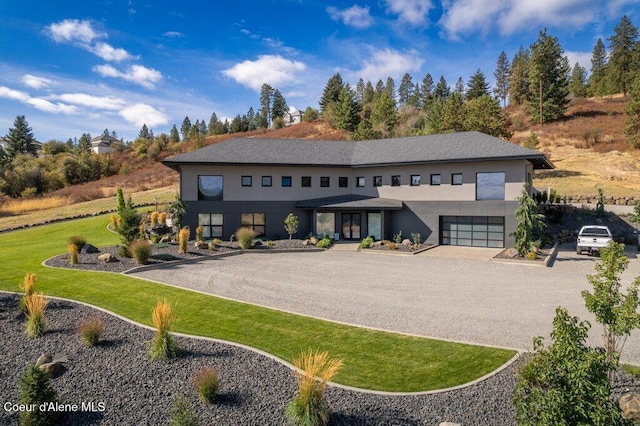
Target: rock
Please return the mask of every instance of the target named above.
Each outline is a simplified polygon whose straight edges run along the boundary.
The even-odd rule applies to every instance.
[[[51,362],[43,364],[38,367],[47,374],[51,378],[55,378],[60,376],[65,370],[64,365],[60,362]]]
[[[459,423],[447,422],[442,422],[438,425],[441,426],[463,426]]]
[[[85,244],[82,248],[80,252],[82,253],[89,254],[94,254],[99,252],[98,248],[90,244]]]
[[[171,241],[171,237],[170,235],[166,235],[162,237],[159,242],[162,243],[167,243]]]
[[[205,241],[196,241],[194,244],[194,248],[197,249],[207,249],[209,248],[209,244],[204,242]]]
[[[319,240],[315,237],[311,237],[309,240],[309,243],[313,245],[316,245],[318,241]]]
[[[383,246],[383,241],[376,241],[374,242],[373,242],[371,246],[374,247],[379,247]]]
[[[38,367],[39,367],[44,364],[46,364],[52,362],[53,358],[51,355],[43,353],[38,358],[35,365]]]
[[[623,413],[623,417],[626,419],[635,420],[640,420],[640,395],[633,393],[628,393],[619,398],[619,406]]]
[[[406,239],[402,240],[402,245],[406,246],[410,246],[412,245],[412,241],[409,239]]]
[[[97,257],[100,262],[107,263],[117,262],[118,260],[116,257],[109,253],[105,253]]]
[[[518,252],[516,249],[512,247],[513,248],[508,248],[505,253],[506,256],[512,258],[514,258],[518,256]]]
[[[309,239],[305,239],[302,244],[305,246],[308,246],[310,244],[310,240]]]

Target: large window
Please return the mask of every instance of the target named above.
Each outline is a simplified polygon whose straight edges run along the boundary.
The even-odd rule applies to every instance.
[[[505,172],[488,172],[486,173],[476,173],[476,200],[505,200]]]
[[[251,228],[256,232],[256,236],[261,236],[265,234],[266,230],[266,213],[241,213],[241,223],[242,227],[246,227]]]
[[[223,214],[204,214],[200,213],[202,214],[198,214],[198,224],[203,227],[203,238],[221,238],[223,235]]]
[[[329,236],[333,237],[335,232],[335,213],[316,213],[316,231],[318,236]]]
[[[365,187],[365,177],[357,177],[356,180],[356,186],[359,187]]]
[[[198,176],[198,200],[212,200],[214,201],[223,200],[223,176]]]

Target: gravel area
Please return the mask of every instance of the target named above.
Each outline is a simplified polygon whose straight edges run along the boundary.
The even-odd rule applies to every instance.
[[[120,425],[167,424],[174,399],[181,395],[189,401],[201,424],[232,425],[286,425],[283,413],[287,403],[295,393],[295,375],[289,368],[269,358],[242,348],[210,341],[180,337],[175,339],[183,352],[177,360],[153,362],[147,356],[147,346],[154,332],[85,306],[64,301],[51,300],[46,315],[49,332],[39,339],[30,339],[24,335],[24,318],[17,306],[17,295],[0,294],[0,346],[4,349],[0,359],[0,399],[4,407],[5,402],[17,402],[19,398],[18,379],[29,364],[33,364],[41,353],[64,354],[69,358],[64,374],[52,381],[61,402],[66,404],[105,403],[105,411],[68,413],[62,425]],[[515,425],[515,413],[511,400],[514,384],[515,364],[484,381],[463,389],[437,394],[413,396],[383,396],[328,387],[326,396],[333,410],[332,423],[339,425],[432,425],[447,421],[471,425]],[[211,365],[219,371],[221,382],[221,395],[217,404],[207,405],[199,401],[191,385],[194,372]],[[74,330],[81,320],[92,316],[99,316],[105,323],[104,341],[97,347],[85,347]],[[0,413],[0,425],[18,424],[18,414],[2,409]]]

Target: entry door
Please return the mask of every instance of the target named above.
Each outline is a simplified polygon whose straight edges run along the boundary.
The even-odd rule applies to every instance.
[[[342,213],[342,238],[346,240],[355,239],[359,240],[361,238],[360,234],[361,222],[361,213]]]

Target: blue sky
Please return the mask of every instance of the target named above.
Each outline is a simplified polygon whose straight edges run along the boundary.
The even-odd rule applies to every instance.
[[[398,84],[405,71],[412,75],[414,84],[430,73],[436,81],[443,75],[452,87],[460,76],[466,83],[478,67],[491,82],[499,54],[504,50],[511,59],[520,46],[530,46],[544,27],[559,40],[572,65],[577,61],[589,70],[592,49],[598,37],[606,41],[623,14],[627,14],[635,25],[640,27],[640,0],[397,0],[320,2],[307,0],[219,1],[86,0],[82,1],[0,0],[0,136],[7,133],[17,115],[25,115],[39,141],[64,140],[86,133],[96,136],[106,128],[131,141],[145,122],[157,134],[168,131],[175,122],[179,129],[184,117],[208,121],[213,111],[220,117],[231,117],[259,107],[258,92],[263,82],[281,90],[289,105],[302,109],[316,106],[328,78],[339,71],[345,81],[355,85],[360,76],[374,84],[391,76]]]

